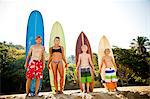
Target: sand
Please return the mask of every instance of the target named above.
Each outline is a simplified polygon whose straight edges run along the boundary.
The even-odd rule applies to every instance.
[[[133,87],[129,86],[131,87],[118,87],[119,92],[108,92],[106,89],[102,88],[95,88],[93,92],[91,93],[87,93],[89,94],[85,93],[84,95],[79,91],[81,90],[70,90],[64,91],[64,94],[59,94],[54,96],[51,92],[42,92],[38,95],[40,96],[34,97],[25,97],[25,94],[20,94],[6,95],[2,95],[1,94],[0,99],[150,99],[150,86],[131,86]]]

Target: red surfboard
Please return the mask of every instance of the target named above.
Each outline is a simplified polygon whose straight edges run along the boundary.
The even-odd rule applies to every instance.
[[[81,48],[82,45],[87,45],[88,48],[87,53],[91,55],[91,60],[92,58],[92,52],[91,47],[89,41],[87,37],[84,33],[85,32],[81,32],[79,36],[78,37],[76,44],[76,54],[75,52],[76,58],[76,65],[78,61],[79,54],[82,53]],[[90,92],[93,92],[94,86],[94,74],[92,74],[93,80],[90,84]],[[80,78],[78,73],[77,76],[79,80],[79,84],[81,91],[83,91],[82,84],[80,82]]]

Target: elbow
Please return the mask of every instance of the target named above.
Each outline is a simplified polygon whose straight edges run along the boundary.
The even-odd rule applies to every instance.
[[[27,56],[26,60],[28,61],[29,60],[29,56]]]
[[[79,66],[79,62],[78,61],[77,66]]]

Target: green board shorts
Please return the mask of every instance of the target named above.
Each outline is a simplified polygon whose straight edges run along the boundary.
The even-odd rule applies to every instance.
[[[88,83],[92,82],[92,79],[90,67],[86,68],[82,68],[80,69],[81,73],[81,83],[85,83],[90,82]]]
[[[115,70],[114,68],[106,68],[105,71],[105,78],[106,76],[105,82],[117,82],[118,81]]]

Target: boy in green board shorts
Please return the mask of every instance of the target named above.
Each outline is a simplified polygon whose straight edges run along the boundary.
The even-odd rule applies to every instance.
[[[94,72],[94,66],[91,59],[91,55],[89,54],[87,54],[88,47],[85,45],[81,46],[82,53],[80,54],[79,55],[77,65],[77,69],[76,67],[77,73],[79,69],[79,73],[81,77],[80,76],[80,81],[82,84],[83,90],[83,94],[85,92],[89,93],[89,83],[92,82],[92,76],[91,72]],[[85,83],[87,87],[87,90],[85,90]]]

